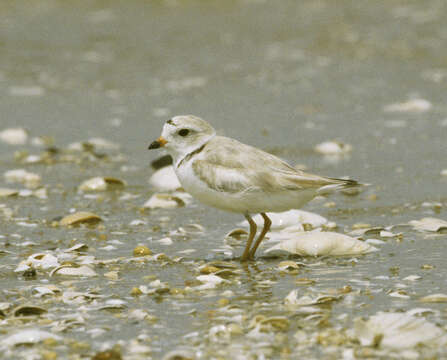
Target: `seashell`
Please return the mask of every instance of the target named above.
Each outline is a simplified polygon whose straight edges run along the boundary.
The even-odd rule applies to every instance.
[[[193,360],[197,359],[193,351],[188,349],[177,349],[170,351],[166,354],[163,356],[162,360]]]
[[[48,285],[44,286],[37,286],[32,289],[32,293],[34,297],[38,297],[39,298],[48,295],[54,295],[61,292],[61,289],[53,285]]]
[[[87,142],[92,145],[97,149],[104,150],[118,150],[121,146],[115,142],[110,141],[102,138],[94,137],[96,138],[89,138]]]
[[[97,276],[97,273],[90,267],[86,265],[78,266],[80,267],[75,267],[68,265],[62,265],[51,271],[50,276],[50,277],[56,275],[69,276],[73,276],[90,277]]]
[[[85,181],[79,186],[79,190],[84,192],[93,191],[104,191],[109,190],[114,187],[123,187],[127,184],[125,182],[119,179],[111,177],[95,177]]]
[[[423,297],[419,299],[420,302],[431,303],[442,303],[447,302],[447,294],[437,293],[439,294],[433,294]]]
[[[174,208],[181,207],[185,206],[185,201],[183,200],[179,197],[168,194],[160,193],[159,193],[152,195],[152,197],[142,206],[145,208],[153,209],[162,208]]]
[[[12,304],[10,303],[4,302],[0,302],[0,318],[4,318],[6,317],[6,313],[12,306]]]
[[[266,327],[265,326],[267,325],[272,328],[277,331],[286,331],[288,330],[290,326],[290,322],[286,317],[278,316],[276,317],[272,317],[264,319],[259,322],[261,326],[261,329]]]
[[[0,198],[4,197],[8,197],[15,196],[19,194],[19,191],[15,189],[5,188],[0,188]]]
[[[37,329],[30,328],[28,329],[22,330],[3,339],[0,343],[1,347],[13,347],[18,345],[27,344],[35,344],[44,341],[48,339],[52,339],[58,341],[63,340],[60,336],[53,334],[49,332]]]
[[[206,264],[199,267],[199,270],[201,274],[208,274],[215,273],[220,270],[220,269],[214,266],[207,264]]]
[[[376,236],[380,234],[384,229],[383,227],[371,227],[367,224],[355,224],[358,226],[353,226],[354,230],[353,230],[348,234],[351,236],[357,237],[364,236]]]
[[[4,177],[7,182],[14,183],[19,183],[24,184],[27,188],[31,189],[35,189],[39,187],[41,182],[41,177],[37,174],[29,172],[23,169],[16,169],[14,170],[10,170],[4,173]]]
[[[173,240],[169,237],[164,237],[166,238],[163,238],[157,241],[159,243],[162,245],[167,246],[169,246],[173,244]]]
[[[295,284],[302,286],[305,285],[313,285],[317,282],[316,281],[308,278],[298,278],[295,280]]]
[[[36,253],[29,256],[26,260],[21,262],[18,267],[13,271],[17,272],[21,272],[27,270],[31,268],[39,269],[43,269],[43,270],[59,266],[59,262],[57,258],[51,254],[40,253]]]
[[[37,306],[29,305],[22,305],[20,306],[19,306],[13,310],[13,314],[15,317],[28,316],[35,316],[40,315],[47,312],[47,310],[43,308]]]
[[[360,318],[355,319],[353,336],[360,341],[362,346],[374,346],[380,348],[396,349],[406,350],[421,345],[440,347],[447,345],[447,338],[444,330],[422,318],[418,318],[406,313],[389,313],[380,312],[372,316],[366,321]]]
[[[135,247],[133,251],[133,255],[136,257],[147,256],[152,254],[152,251],[147,247],[143,245],[138,245],[140,246]]]
[[[413,226],[416,230],[420,231],[437,232],[443,232],[447,231],[447,221],[440,219],[429,217],[425,217],[427,218],[423,218],[420,220],[413,220],[408,223],[409,225]]]
[[[277,266],[277,268],[281,271],[299,270],[299,266],[296,262],[290,261],[281,261]]]
[[[232,238],[239,240],[248,236],[248,232],[244,229],[239,228],[231,230],[229,233],[228,232],[225,236],[225,238],[231,237]]]
[[[422,279],[422,277],[418,275],[410,275],[404,278],[403,279],[403,280],[412,281],[416,281]]]
[[[327,232],[314,231],[310,232],[305,232],[290,239],[283,241],[276,245],[266,250],[265,253],[283,253],[283,252],[295,254],[303,256],[321,256],[325,255],[340,256],[366,254],[377,250],[377,248],[349,236],[333,232]]]
[[[326,141],[315,146],[314,150],[318,153],[325,155],[341,155],[346,154],[352,151],[352,146],[339,141]]]
[[[315,213],[310,212],[296,209],[293,209],[288,211],[276,213],[266,213],[272,222],[271,230],[277,230],[282,229],[293,226],[305,224],[310,224],[313,228],[317,228],[322,226],[328,223],[327,219]],[[263,226],[263,219],[261,215],[257,215],[252,218],[258,226]],[[243,226],[248,227],[248,222],[246,221],[239,223]]]
[[[66,216],[61,219],[60,221],[60,225],[67,226],[74,226],[82,224],[89,224],[91,225],[96,224],[102,220],[99,216],[93,213],[80,211]]]
[[[28,135],[26,131],[22,128],[10,128],[2,131],[0,131],[0,140],[8,144],[13,145],[23,145],[26,143],[28,139]]]
[[[203,290],[212,289],[216,287],[218,285],[224,282],[228,282],[220,277],[213,274],[209,274],[207,275],[200,275],[196,277],[199,281],[203,283],[203,285],[196,286],[194,289],[199,290]]]
[[[175,173],[174,169],[172,165],[166,166],[159,169],[153,173],[149,180],[150,185],[156,190],[166,192],[172,192],[182,188],[182,187]]]
[[[284,300],[285,305],[305,306],[314,305],[318,305],[331,302],[340,300],[342,296],[340,295],[331,295],[327,294],[313,295],[305,295],[299,298],[298,297],[298,289],[294,289],[288,294]]]
[[[86,252],[88,249],[88,245],[81,243],[79,244],[77,244],[68,249],[64,250],[64,252]]]
[[[105,305],[100,306],[98,309],[99,310],[118,310],[125,309],[126,307],[127,302],[123,300],[119,299],[110,299],[105,302]]]
[[[186,233],[197,233],[204,232],[205,230],[205,229],[202,225],[198,224],[188,224],[179,228],[179,231]]]
[[[432,105],[429,101],[424,99],[416,98],[417,99],[412,99],[405,102],[399,103],[390,104],[385,106],[384,109],[385,112],[400,112],[421,113],[426,112],[432,109]]]

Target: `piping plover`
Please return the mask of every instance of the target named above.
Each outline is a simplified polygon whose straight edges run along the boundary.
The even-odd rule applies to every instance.
[[[296,169],[277,157],[254,147],[241,143],[233,139],[216,135],[215,131],[209,123],[195,116],[189,115],[174,116],[164,124],[161,136],[150,144],[149,149],[165,148],[172,157],[175,172],[184,189],[200,201],[208,205],[224,210],[243,214],[249,223],[250,233],[241,260],[253,259],[259,245],[270,228],[271,222],[265,212],[280,212],[301,207],[317,195],[336,190],[359,185],[357,181],[324,177],[307,173]],[[265,223],[260,234],[252,246],[258,228],[250,215],[261,213]]]

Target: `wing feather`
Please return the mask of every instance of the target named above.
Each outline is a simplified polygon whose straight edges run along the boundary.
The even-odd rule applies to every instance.
[[[217,191],[233,193],[253,191],[272,193],[290,190],[297,191],[312,188],[317,189],[325,187],[343,187],[354,182],[347,180],[330,178],[309,174],[294,168],[275,156],[253,147],[228,138],[215,136],[203,151],[204,155],[201,159],[194,160],[192,166],[195,174],[211,188]]]

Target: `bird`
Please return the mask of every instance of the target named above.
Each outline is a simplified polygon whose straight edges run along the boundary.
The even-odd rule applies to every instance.
[[[214,128],[206,121],[194,115],[179,115],[167,120],[163,126],[161,136],[149,144],[149,150],[163,148],[172,156],[174,170],[184,190],[204,204],[226,211],[243,214],[249,224],[250,230],[246,245],[241,257],[241,261],[253,260],[257,250],[271,226],[271,221],[266,213],[283,211],[300,208],[316,196],[337,190],[360,186],[356,180],[332,178],[311,174],[295,168],[276,156],[228,137],[218,136]],[[256,214],[260,214],[265,222],[256,241],[257,225],[251,217]]]

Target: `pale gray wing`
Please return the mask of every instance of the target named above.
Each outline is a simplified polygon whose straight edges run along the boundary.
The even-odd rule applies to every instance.
[[[204,152],[205,156],[202,160],[194,160],[192,166],[195,174],[211,188],[217,191],[223,191],[231,193],[254,191],[273,193],[288,190],[301,190],[311,188],[317,189],[327,186],[339,186],[343,180],[332,179],[309,174],[295,169],[280,159],[263,151],[232,139],[221,137],[215,137],[206,147]]]

